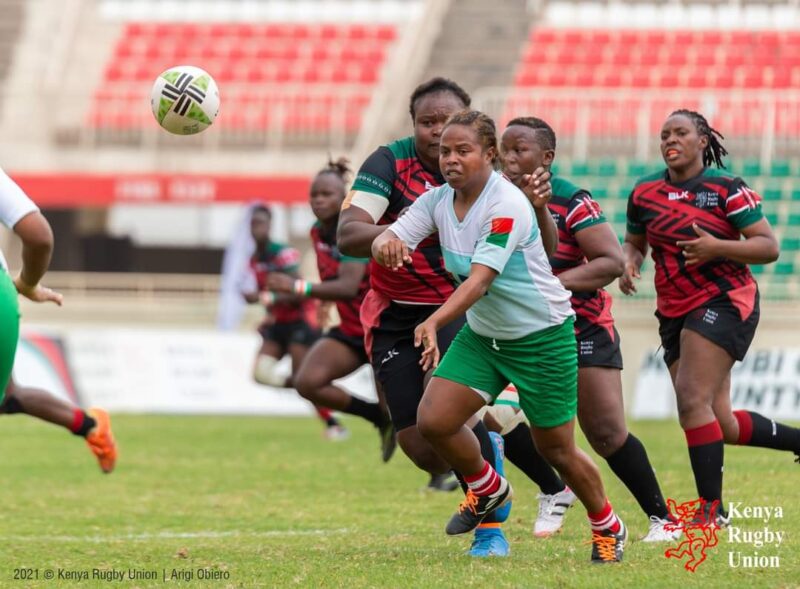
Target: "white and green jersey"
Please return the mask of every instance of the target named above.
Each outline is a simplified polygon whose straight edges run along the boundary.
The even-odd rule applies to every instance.
[[[488,292],[467,311],[467,320],[471,328],[480,335],[503,340],[516,339],[562,323],[574,314],[570,304],[570,294],[553,274],[544,250],[533,208],[523,193],[498,173],[493,173],[482,192],[460,223],[454,212],[454,190],[447,184],[431,190],[419,197],[402,217],[389,228],[413,250],[426,236],[438,231],[446,268],[459,284],[468,278],[472,263],[484,264],[499,273]]]

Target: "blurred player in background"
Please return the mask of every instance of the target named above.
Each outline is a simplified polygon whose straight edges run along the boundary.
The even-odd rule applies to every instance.
[[[342,255],[336,245],[336,231],[341,205],[346,195],[346,186],[350,170],[346,158],[330,163],[314,177],[310,191],[310,204],[317,221],[311,229],[311,238],[316,255],[321,283],[313,283],[279,272],[271,272],[267,279],[267,287],[276,294],[289,294],[326,301],[335,301],[341,323],[324,334],[311,348],[305,356],[296,375],[294,385],[301,395],[316,405],[362,417],[377,428],[380,436],[383,462],[389,460],[396,446],[395,435],[387,410],[378,403],[365,401],[334,385],[333,381],[348,375],[369,361],[364,346],[364,333],[359,316],[361,303],[369,287],[368,258],[354,258]]]
[[[603,289],[622,274],[624,259],[616,234],[607,222],[599,205],[587,190],[581,189],[562,178],[555,177],[551,180],[553,195],[547,205],[558,227],[558,249],[549,258],[550,264],[563,286],[572,293],[571,304],[576,314],[575,332],[578,345],[578,420],[592,448],[607,461],[611,469],[631,492],[650,521],[648,534],[643,539],[648,542],[673,540],[678,532],[667,530],[669,512],[645,449],[640,440],[628,431],[625,421],[621,378],[622,362],[619,336],[611,313],[612,297]],[[525,177],[540,167],[550,168],[556,156],[556,134],[547,122],[534,116],[512,119],[502,136],[501,147],[504,175],[517,185],[523,188]],[[539,512],[534,528],[535,536],[544,537],[560,530],[566,510],[577,498],[550,466],[536,455],[535,448],[531,448],[521,467],[541,488]]]
[[[255,361],[253,375],[255,382],[274,387],[293,387],[298,369],[308,351],[320,335],[316,322],[316,302],[294,294],[277,294],[269,290],[267,285],[269,274],[273,272],[281,272],[299,280],[300,253],[296,249],[274,242],[270,238],[271,220],[272,216],[269,208],[264,205],[257,205],[251,210],[250,233],[257,247],[250,261],[249,282],[241,289],[247,303],[259,303],[263,305],[267,314],[258,331],[262,338],[262,344]],[[325,435],[330,440],[339,440],[347,438],[349,433],[327,408],[314,406],[326,426]],[[288,353],[291,358],[291,375],[287,378],[277,371],[278,362]]]
[[[628,532],[609,504],[597,466],[575,443],[574,429],[577,401],[577,350],[570,294],[552,273],[531,205],[514,185],[494,170],[499,151],[494,122],[482,112],[465,110],[449,118],[441,134],[440,167],[448,184],[421,196],[392,226],[374,241],[372,251],[376,261],[393,272],[412,260],[410,253],[425,238],[437,230],[447,268],[460,284],[448,300],[415,329],[414,344],[422,349],[423,367],[436,369],[420,403],[418,429],[432,445],[462,475],[469,488],[466,498],[445,528],[449,535],[467,533],[512,497],[510,484],[480,453],[480,444],[465,423],[486,404],[492,402],[510,383],[516,386],[537,447],[568,481],[586,507],[592,531],[592,563],[621,562]],[[439,363],[438,330],[466,313],[467,321]]]
[[[371,266],[371,287],[362,304],[361,317],[365,332],[365,345],[377,378],[384,391],[400,447],[417,466],[431,475],[430,487],[443,487],[451,467],[421,435],[417,427],[417,411],[429,374],[420,364],[421,351],[413,345],[414,329],[441,306],[454,291],[454,283],[444,264],[437,236],[433,235],[421,243],[413,254],[413,263],[395,272],[373,262]],[[411,95],[409,109],[415,134],[376,149],[364,162],[343,205],[338,228],[338,245],[343,254],[369,258],[373,241],[408,207],[423,193],[445,182],[439,168],[439,142],[446,119],[472,102],[469,96],[456,82],[442,78],[433,78],[418,86]],[[473,556],[507,556],[509,548],[499,522],[491,515],[476,532],[475,541],[470,552]],[[483,423],[476,418],[473,424],[484,458],[498,468],[502,459]],[[446,350],[465,320],[461,317],[443,328],[438,334],[440,349]]]
[[[685,433],[698,494],[710,511],[716,501],[719,510],[705,514],[723,526],[728,520],[722,505],[722,491],[724,443],[764,447],[794,452],[800,458],[800,430],[776,422],[752,411],[732,411],[730,395],[730,373],[735,361],[743,359],[753,339],[759,319],[759,290],[747,264],[767,264],[779,258],[779,247],[772,230],[761,209],[761,198],[740,178],[709,166],[722,167],[726,151],[720,140],[724,138],[697,111],[677,110],[667,118],[661,129],[660,148],[667,170],[639,179],[629,198],[625,243],[626,265],[619,286],[626,295],[636,293],[635,282],[649,246],[655,263],[656,310],[664,356],[676,393],[680,425]]]
[[[22,240],[22,269],[13,282],[9,277],[5,258],[0,253],[0,324],[3,336],[0,340],[0,383],[5,394],[0,405],[0,414],[27,414],[67,428],[75,434],[86,439],[88,446],[97,458],[103,472],[110,473],[114,468],[117,456],[117,448],[111,429],[109,416],[105,411],[95,408],[86,412],[41,389],[20,386],[13,381],[12,372],[19,333],[19,316],[17,293],[35,302],[52,302],[60,306],[62,302],[62,295],[41,285],[40,281],[49,266],[53,248],[53,235],[49,224],[37,207],[17,185],[0,169],[0,220]]]

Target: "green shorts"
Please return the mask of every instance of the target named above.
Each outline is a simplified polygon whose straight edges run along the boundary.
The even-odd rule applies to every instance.
[[[11,377],[19,335],[20,316],[18,302],[18,293],[8,273],[0,269],[0,387],[0,403],[4,399],[6,388]]]
[[[489,403],[497,397],[510,382],[518,389],[520,405],[531,424],[537,427],[547,428],[559,426],[572,420],[576,416],[577,400],[577,347],[574,332],[574,318],[569,318],[563,323],[515,340],[496,340],[476,334],[468,325],[464,325],[452,343],[433,375],[471,387]]]

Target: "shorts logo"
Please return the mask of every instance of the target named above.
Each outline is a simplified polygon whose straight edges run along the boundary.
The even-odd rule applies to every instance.
[[[685,539],[676,547],[665,551],[665,557],[681,559],[688,557],[683,567],[688,571],[695,572],[696,568],[707,559],[706,549],[717,546],[718,542],[717,534],[719,527],[716,519],[719,501],[715,500],[707,511],[706,507],[707,503],[704,499],[700,498],[677,505],[673,499],[667,499],[668,508],[673,522],[665,525],[665,529],[669,531],[682,531]]]
[[[584,340],[579,342],[579,355],[584,356],[593,355],[594,349],[594,340]]]
[[[710,325],[714,325],[719,315],[717,312],[711,309],[707,309],[702,319],[702,321]]]
[[[399,356],[399,352],[398,352],[394,349],[392,349],[387,352],[386,356],[382,359],[381,364],[382,365],[393,359],[394,357]]]

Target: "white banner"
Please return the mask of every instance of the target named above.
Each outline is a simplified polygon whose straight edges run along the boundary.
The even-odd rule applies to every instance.
[[[800,420],[800,348],[785,349],[758,349],[750,351],[744,361],[735,365],[731,377],[731,400],[733,408],[756,411],[773,419]],[[631,416],[635,418],[654,419],[678,416],[675,397],[670,377],[661,353],[651,351],[645,353],[638,376]]]
[[[312,406],[293,390],[262,386],[254,382],[251,375],[254,359],[261,343],[258,335],[221,333],[209,330],[168,330],[75,328],[61,332],[72,378],[83,406],[98,406],[114,412],[144,412],[167,413],[304,415],[313,413]],[[342,386],[364,399],[375,399],[370,368],[365,366],[341,381]],[[36,364],[26,362],[17,364],[15,374],[21,383],[34,384],[32,371],[39,372]],[[289,359],[285,357],[279,366],[288,377],[290,369]],[[52,391],[57,387],[41,383],[46,388]]]

